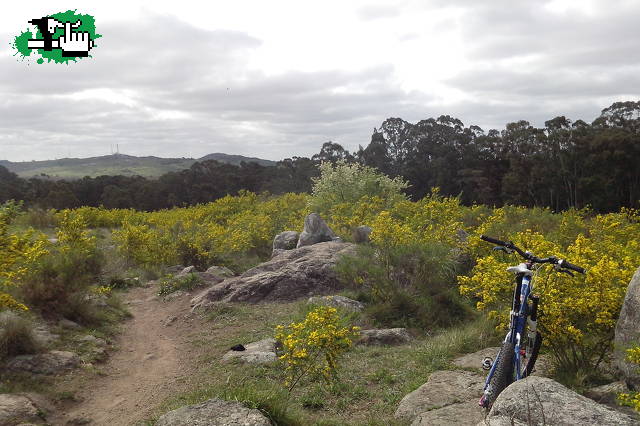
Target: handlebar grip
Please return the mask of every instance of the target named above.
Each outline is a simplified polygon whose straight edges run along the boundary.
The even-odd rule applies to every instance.
[[[495,238],[484,235],[481,235],[480,238],[485,241],[501,246],[508,246],[509,244],[510,243],[499,240]]]
[[[587,273],[585,269],[576,265],[574,265],[570,263],[565,260],[560,260],[559,265],[563,268],[569,269],[575,271],[579,273],[583,274]]]

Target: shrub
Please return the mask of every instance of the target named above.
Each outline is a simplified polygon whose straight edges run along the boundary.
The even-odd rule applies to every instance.
[[[303,322],[293,323],[286,327],[281,325],[277,326],[275,338],[282,343],[284,353],[278,358],[284,363],[286,376],[285,385],[290,393],[303,377],[308,375],[314,378],[323,377],[326,381],[336,377],[339,356],[352,345],[352,341],[358,334],[358,327],[341,327],[336,308],[322,306],[315,309],[307,314]]]
[[[187,275],[182,277],[166,277],[160,280],[159,287],[158,296],[165,296],[172,293],[180,290],[189,291],[194,289],[201,283],[201,279],[195,274],[191,273]]]
[[[388,205],[392,205],[396,201],[406,199],[402,191],[408,187],[408,183],[400,178],[391,178],[370,167],[354,163],[349,164],[344,161],[339,161],[334,165],[327,161],[320,165],[320,176],[313,179],[312,195],[309,201],[309,206],[312,211],[328,216],[333,206],[345,203],[354,204],[364,197],[378,197]]]
[[[640,392],[632,392],[628,393],[623,393],[618,396],[619,402],[623,405],[629,406],[640,412]],[[627,350],[627,360],[639,366],[640,366],[640,346],[638,346]]]
[[[41,348],[34,336],[31,322],[28,319],[13,312],[5,311],[0,314],[0,359],[18,355],[35,353]]]

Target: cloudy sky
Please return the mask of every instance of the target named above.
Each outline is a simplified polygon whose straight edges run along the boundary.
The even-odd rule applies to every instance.
[[[213,151],[275,159],[316,154],[323,142],[333,140],[352,150],[369,142],[372,130],[388,117],[400,117],[412,122],[446,113],[486,129],[503,127],[506,122],[525,119],[537,126],[558,115],[590,121],[615,100],[640,100],[640,1],[561,0],[543,1],[482,0],[292,1],[285,0],[257,1],[52,1],[30,0],[5,4],[0,18],[0,131],[0,159],[19,161],[104,155],[117,143],[122,153],[137,155],[200,157]],[[70,9],[93,15],[100,35],[92,57],[68,66],[17,60],[10,46],[13,38],[29,27],[29,19]]]

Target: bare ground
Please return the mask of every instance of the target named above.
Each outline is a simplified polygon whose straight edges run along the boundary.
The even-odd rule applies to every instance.
[[[117,350],[101,368],[101,374],[81,374],[74,379],[78,388],[76,393],[78,401],[61,408],[50,421],[52,425],[84,424],[118,426],[123,425],[134,425],[151,416],[154,409],[168,397],[184,390],[186,386],[185,380],[194,370],[194,354],[188,339],[191,331],[199,328],[200,318],[189,314],[189,297],[182,297],[166,302],[156,296],[156,286],[144,288],[136,288],[127,293],[125,297],[133,318],[124,323],[122,332],[117,339]]]

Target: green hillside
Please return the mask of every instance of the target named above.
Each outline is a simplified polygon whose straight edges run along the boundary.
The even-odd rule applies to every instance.
[[[248,162],[256,162],[264,166],[275,165],[273,161],[250,157],[220,153],[213,153],[197,159],[189,158],[163,158],[151,156],[139,157],[121,154],[117,154],[86,158],[67,158],[55,160],[20,162],[12,162],[0,159],[0,165],[24,178],[35,177],[44,175],[54,178],[78,179],[86,176],[93,177],[105,175],[118,175],[131,176],[138,175],[146,177],[157,177],[165,173],[187,169],[197,161],[214,160],[231,164],[238,165],[243,161]]]

